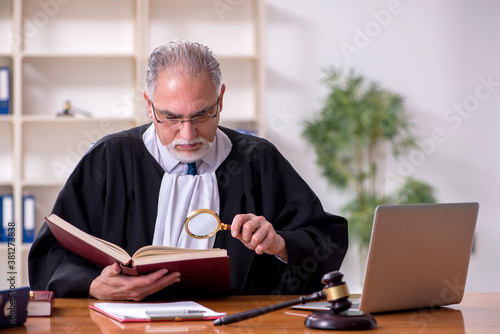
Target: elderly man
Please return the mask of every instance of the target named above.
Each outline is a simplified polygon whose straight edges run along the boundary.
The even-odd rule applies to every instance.
[[[325,213],[318,198],[275,147],[264,139],[247,135],[219,126],[225,90],[217,60],[206,46],[185,41],[173,41],[154,50],[149,61],[144,96],[152,123],[107,136],[95,143],[78,164],[57,199],[52,212],[86,232],[119,245],[132,255],[140,247],[151,244],[200,249],[217,247],[227,249],[230,260],[231,294],[295,294],[310,293],[322,288],[321,275],[329,271],[339,269],[347,249],[347,222],[341,217]],[[141,300],[147,297],[175,295],[175,283],[182,279],[181,274],[163,269],[149,274],[135,277],[122,274],[117,263],[101,269],[61,247],[45,224],[37,236],[28,257],[31,289],[55,291],[57,297],[91,297],[113,300]],[[183,229],[183,221],[190,211],[201,208],[210,209],[218,213],[223,222],[231,222],[231,231],[217,234],[207,239],[193,239]]]

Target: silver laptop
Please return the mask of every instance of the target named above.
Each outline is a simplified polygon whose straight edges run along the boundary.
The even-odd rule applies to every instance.
[[[479,203],[450,203],[445,204],[383,205],[376,208],[368,256],[364,282],[359,309],[369,313],[376,313],[441,306],[460,303],[464,293],[479,207]],[[301,305],[296,308],[317,309],[329,308],[329,302]]]

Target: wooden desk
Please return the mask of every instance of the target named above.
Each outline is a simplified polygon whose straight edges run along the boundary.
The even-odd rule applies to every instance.
[[[24,326],[7,329],[8,333],[65,333],[80,334],[115,333],[131,332],[146,333],[152,332],[161,333],[183,332],[216,333],[275,333],[279,332],[296,333],[344,333],[337,331],[325,331],[306,328],[303,323],[309,312],[289,309],[282,310],[244,321],[224,326],[213,326],[212,321],[178,322],[165,322],[122,324],[87,308],[96,301],[92,299],[56,299],[54,313],[52,317],[41,318],[29,317]],[[379,326],[373,331],[364,331],[364,333],[500,333],[500,292],[497,293],[467,293],[461,304],[435,310],[423,311],[412,311],[379,315],[375,316]],[[216,300],[202,299],[196,301],[216,311],[231,314],[258,307],[265,306],[296,298],[296,296],[232,296]]]

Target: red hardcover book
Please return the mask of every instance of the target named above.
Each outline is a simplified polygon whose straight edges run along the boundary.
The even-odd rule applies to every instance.
[[[181,272],[181,281],[175,284],[176,289],[187,289],[192,292],[197,291],[212,293],[230,292],[229,258],[225,249],[190,249],[162,246],[144,246],[131,256],[122,248],[114,244],[86,233],[54,214],[45,218],[49,228],[61,246],[102,268],[117,262],[121,265],[122,273],[129,275],[137,275],[146,274],[162,268],[167,268],[169,272]]]
[[[55,295],[53,291],[30,291],[30,296],[27,308],[28,316],[51,316],[52,314],[53,306]]]

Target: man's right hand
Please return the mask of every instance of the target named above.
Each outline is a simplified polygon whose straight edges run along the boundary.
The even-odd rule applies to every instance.
[[[175,283],[180,281],[180,273],[176,272],[167,274],[168,269],[161,269],[146,275],[134,276],[122,275],[119,263],[115,263],[104,268],[99,276],[93,280],[90,286],[89,295],[97,299],[108,300],[128,300],[139,301],[152,294],[156,293],[165,288]]]

